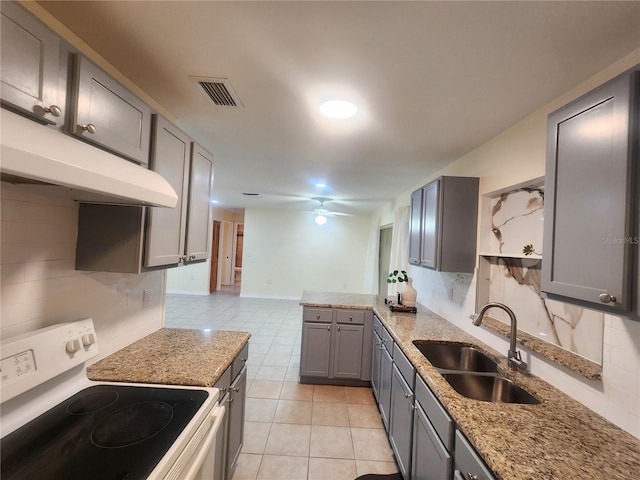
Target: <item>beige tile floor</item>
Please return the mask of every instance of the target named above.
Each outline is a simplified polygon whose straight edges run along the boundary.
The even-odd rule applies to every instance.
[[[311,385],[298,384],[298,377],[302,310],[297,301],[241,298],[235,294],[218,293],[208,296],[167,295],[165,326],[175,328],[205,328],[248,331],[252,333],[249,357],[244,446],[232,480],[351,480],[368,473],[395,473],[397,468],[370,388]]]

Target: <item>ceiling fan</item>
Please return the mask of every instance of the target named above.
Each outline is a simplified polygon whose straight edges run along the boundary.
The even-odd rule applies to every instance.
[[[319,225],[323,225],[327,223],[327,217],[335,215],[336,216],[352,216],[351,214],[338,212],[330,211],[324,207],[324,203],[332,200],[331,198],[325,197],[312,197],[311,199],[319,202],[319,207],[312,212],[316,215],[315,222]]]

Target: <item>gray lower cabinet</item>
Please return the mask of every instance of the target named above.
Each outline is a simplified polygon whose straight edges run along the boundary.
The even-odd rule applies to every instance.
[[[627,312],[634,310],[636,315],[640,314],[638,276],[640,270],[639,241],[640,208],[638,202],[640,187],[638,157],[640,146],[640,64],[633,69],[619,76],[549,115],[548,124],[542,278],[542,289],[549,297],[607,311]]]
[[[303,326],[302,337],[301,359],[300,372],[301,377],[315,377],[328,378],[330,373],[331,351],[331,323],[319,323],[305,322]]]
[[[61,40],[56,34],[15,2],[1,1],[0,6],[1,15],[0,38],[2,65],[0,77],[2,106],[43,123],[60,125],[64,123],[66,105],[66,58],[61,52]],[[63,78],[59,78],[62,71]]]
[[[456,429],[455,440],[455,479],[461,478],[465,480],[469,479],[478,480],[496,480],[490,469],[484,463],[475,450],[460,431]]]
[[[373,311],[343,309],[315,308],[305,307],[303,311],[303,324],[300,369],[301,383],[311,383],[325,379],[335,381],[369,382],[371,378],[373,325]]]
[[[230,480],[233,475],[240,452],[242,448],[244,436],[244,424],[246,404],[246,393],[247,371],[245,364],[248,357],[249,344],[246,344],[242,351],[237,355],[232,364],[224,373],[216,383],[215,387],[220,389],[220,404],[225,406],[225,420],[216,440],[216,460],[213,480]]]
[[[73,105],[70,127],[71,134],[88,142],[121,155],[140,164],[147,165],[149,156],[151,120],[151,108],[131,92],[92,62],[81,55],[77,55],[75,60],[74,83],[72,91]]]
[[[422,379],[418,375],[416,378],[412,466],[412,480],[447,480],[451,478],[453,466],[454,433],[455,429],[454,423],[451,418]]]
[[[413,431],[414,388],[415,376],[415,368],[395,343],[393,350],[393,358],[389,423],[389,440],[395,455],[400,472],[405,480],[411,479],[411,466]]]
[[[478,191],[479,179],[471,177],[456,177],[442,176],[412,193],[411,199],[410,244],[409,263],[445,272],[472,272],[475,266]]]
[[[393,360],[390,351],[383,346],[381,350],[380,369],[379,408],[385,429],[389,432],[390,428],[391,393],[392,386]]]
[[[372,375],[371,384],[373,393],[375,398],[378,403],[380,399],[380,384],[381,378],[380,374],[381,370],[380,369],[382,342],[380,337],[376,331],[374,331],[373,340],[372,368]]]

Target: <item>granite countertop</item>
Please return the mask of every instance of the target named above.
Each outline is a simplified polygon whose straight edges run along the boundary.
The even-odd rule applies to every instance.
[[[186,385],[206,387],[213,387],[215,383],[229,366],[248,341],[251,335],[247,332],[231,331],[216,331],[206,332],[199,330],[163,328],[87,367],[87,375],[90,380],[104,381],[160,384],[169,385]]]
[[[315,292],[304,292],[300,302],[302,306],[373,309],[396,342],[434,393],[499,480],[528,480],[576,478],[613,479],[628,479],[640,470],[640,440],[621,429],[567,395],[535,376],[512,371],[507,366],[506,357],[426,308],[418,304],[418,314],[392,313],[379,296],[357,294],[354,306],[349,306],[350,294]],[[459,395],[427,360],[411,342],[417,339],[438,340],[477,345],[499,363],[499,373],[514,381],[542,402],[537,405],[494,403],[473,400]]]

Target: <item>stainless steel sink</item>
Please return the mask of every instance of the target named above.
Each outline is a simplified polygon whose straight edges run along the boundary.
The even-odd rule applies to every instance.
[[[431,364],[438,369],[443,370],[447,370],[477,372],[497,372],[497,366],[496,362],[475,347],[470,345],[443,342],[423,341],[417,340],[412,342]]]
[[[487,375],[463,373],[444,373],[443,376],[452,387],[461,395],[473,399],[482,401],[508,403],[527,404],[539,404],[540,401],[520,387],[508,379],[495,375]]]

